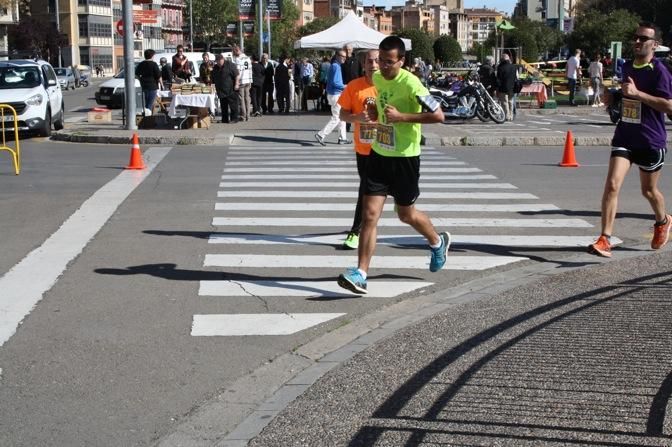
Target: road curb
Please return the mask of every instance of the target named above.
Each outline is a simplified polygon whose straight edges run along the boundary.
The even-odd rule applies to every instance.
[[[457,305],[500,294],[545,278],[581,269],[586,266],[564,267],[560,272],[554,264],[534,263],[515,269],[501,272],[434,293],[401,301],[378,310],[309,342],[292,352],[283,354],[241,378],[211,401],[188,415],[188,419],[177,426],[174,431],[157,442],[158,447],[198,447],[209,445],[220,447],[244,447],[293,401],[331,370],[361,352],[402,329],[426,319]],[[232,413],[225,408],[227,402],[247,411],[233,427],[222,427],[222,421]],[[619,260],[655,255],[648,245],[641,245],[619,254]],[[586,253],[569,256],[566,260],[576,262],[588,260],[594,261],[602,259]],[[602,265],[611,261],[603,261],[595,265]],[[261,391],[271,392],[263,397]],[[248,395],[251,388],[253,396]],[[241,401],[246,405],[241,408]]]
[[[145,145],[185,145],[194,146],[201,145],[209,147],[213,145],[230,145],[235,138],[235,134],[220,134],[208,136],[165,136],[143,135],[139,132],[139,143]],[[74,132],[74,133],[60,131],[52,133],[51,140],[58,141],[78,143],[105,144],[130,144],[130,136],[122,135],[102,134],[87,134]],[[132,131],[128,131],[128,135],[132,134]]]

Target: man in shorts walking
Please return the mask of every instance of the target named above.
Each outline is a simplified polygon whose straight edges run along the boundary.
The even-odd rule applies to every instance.
[[[421,124],[438,123],[444,120],[443,112],[417,77],[402,68],[405,56],[405,45],[399,36],[387,36],[379,45],[379,61],[380,71],[373,74],[373,81],[377,91],[376,108],[367,113],[369,119],[378,121],[376,137],[367,161],[363,203],[363,222],[359,242],[357,267],[347,269],[338,279],[338,285],[357,294],[367,294],[367,276],[371,259],[375,250],[378,223],[387,195],[393,195],[400,221],[410,225],[428,240],[431,250],[430,271],[435,272],[444,267],[451,238],[448,232],[438,234],[427,215],[415,208],[414,204],[419,195],[419,180]]]
[[[597,241],[589,246],[589,252],[605,257],[611,257],[611,238],[617,209],[618,195],[626,174],[633,163],[639,166],[642,195],[649,201],[655,215],[654,233],[651,243],[651,249],[659,249],[667,243],[672,222],[672,217],[666,213],[664,198],[657,185],[660,176],[666,150],[665,113],[672,113],[672,76],[659,60],[654,58],[654,51],[660,40],[660,32],[653,24],[642,21],[633,37],[634,60],[625,63],[623,70],[624,83],[622,88],[623,98],[621,119],[618,123],[612,142],[612,151],[602,199],[602,232]]]
[[[349,123],[354,122],[354,147],[356,154],[357,169],[360,181],[358,197],[352,226],[343,244],[343,248],[354,250],[358,248],[362,219],[362,207],[366,173],[366,162],[371,151],[371,146],[376,134],[376,124],[368,119],[367,107],[375,107],[377,92],[373,82],[373,75],[378,69],[378,50],[368,50],[364,64],[365,74],[349,82],[339,98],[338,103],[341,107],[340,112],[340,120]]]

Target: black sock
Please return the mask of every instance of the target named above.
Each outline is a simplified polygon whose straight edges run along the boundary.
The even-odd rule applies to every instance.
[[[655,226],[659,226],[667,224],[668,220],[667,215],[666,215],[664,220],[660,222],[656,222],[655,225]]]

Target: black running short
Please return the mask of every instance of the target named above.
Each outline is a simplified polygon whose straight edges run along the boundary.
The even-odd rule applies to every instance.
[[[372,150],[366,166],[366,181],[364,191],[364,195],[369,195],[386,196],[391,195],[394,199],[396,204],[402,206],[410,206],[416,201],[419,195],[419,180],[420,156],[408,157],[386,157],[379,154]]]
[[[635,151],[621,147],[613,147],[611,153],[611,157],[622,157],[639,166],[640,170],[646,172],[656,172],[663,168],[666,148],[658,149],[644,149]]]

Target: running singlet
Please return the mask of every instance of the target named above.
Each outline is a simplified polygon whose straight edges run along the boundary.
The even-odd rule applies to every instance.
[[[621,119],[618,123],[612,142],[612,147],[623,147],[631,150],[646,149],[658,150],[666,147],[665,115],[662,113],[635,99],[623,97]],[[661,98],[672,99],[672,76],[664,65],[658,59],[653,59],[649,64],[636,68],[631,61],[625,63],[623,69],[623,79],[632,78],[637,89],[647,94]]]
[[[428,90],[423,86],[418,78],[407,70],[401,69],[398,75],[392,80],[387,80],[378,72],[374,73],[373,78],[374,84],[378,92],[377,102],[378,120],[377,137],[372,146],[373,150],[382,156],[397,157],[410,157],[420,155],[421,123],[399,123],[389,124],[385,122],[384,110],[386,105],[392,105],[401,113],[419,113],[423,110],[416,97],[429,95]]]
[[[376,88],[372,85],[368,84],[366,77],[362,76],[349,82],[339,98],[338,103],[343,109],[351,111],[354,114],[358,114],[364,111],[366,98],[377,98]],[[354,141],[355,151],[362,155],[369,155],[371,150],[371,144],[376,137],[376,122],[366,123],[355,122]]]

